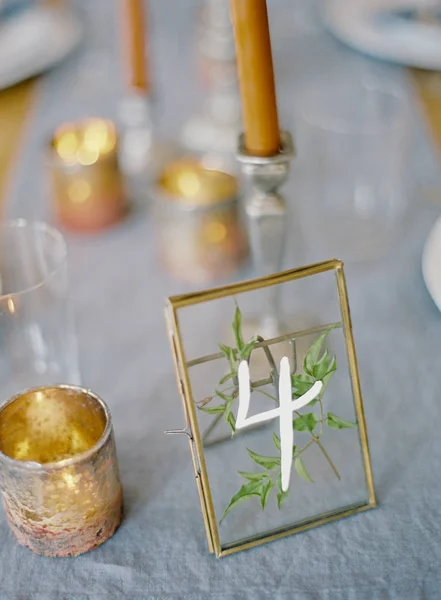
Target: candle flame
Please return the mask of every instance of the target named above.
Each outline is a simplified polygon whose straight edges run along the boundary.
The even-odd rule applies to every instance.
[[[64,134],[57,140],[56,144],[56,148],[57,152],[62,159],[67,160],[74,158],[78,148],[79,142],[77,135],[72,131]]]
[[[114,150],[116,145],[116,133],[114,125],[111,121],[103,119],[87,119],[87,120],[74,123],[67,123],[61,126],[56,132],[53,139],[53,146],[56,152],[63,162],[70,165],[78,163],[84,166],[88,166],[94,164],[98,160],[100,156],[108,154]]]
[[[76,156],[79,163],[84,166],[88,166],[94,164],[98,160],[99,156],[99,152],[96,148],[94,149],[90,149],[83,145],[78,151]]]
[[[13,300],[10,296],[7,301],[8,308],[10,313],[13,314],[16,312],[16,308]]]
[[[184,196],[192,197],[196,195],[200,192],[201,188],[201,182],[199,177],[196,172],[188,171],[183,173],[179,175],[179,186]]]

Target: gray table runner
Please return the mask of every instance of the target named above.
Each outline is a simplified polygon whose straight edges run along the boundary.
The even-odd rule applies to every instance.
[[[366,600],[439,598],[441,550],[441,465],[439,368],[441,352],[441,317],[425,291],[420,271],[421,246],[438,212],[424,206],[419,193],[412,193],[413,218],[406,235],[387,258],[364,268],[349,267],[347,276],[379,509],[221,560],[209,556],[186,439],[164,437],[163,430],[184,423],[162,316],[164,297],[184,289],[164,275],[156,258],[152,222],[148,210],[139,210],[126,223],[98,237],[69,237],[71,288],[76,307],[84,384],[104,396],[113,413],[126,505],[126,519],[114,538],[96,551],[74,559],[46,559],[16,545],[0,513],[0,600],[98,600],[104,598],[218,600],[267,599],[323,600],[328,599]],[[88,39],[84,48],[43,80],[8,199],[7,215],[50,219],[48,191],[41,146],[57,123],[76,116],[98,114],[115,118],[120,90],[120,66],[114,39],[117,29],[115,5],[104,0],[87,3],[78,1],[73,3],[88,26]],[[281,109],[285,127],[292,128],[296,91],[305,77],[336,68],[358,76],[361,70],[408,85],[402,70],[373,62],[347,50],[320,29],[319,22],[312,20],[301,35],[295,28],[300,2],[269,0]],[[158,129],[162,135],[172,135],[201,98],[195,71],[193,37],[197,1],[152,0],[154,73],[159,103]],[[439,184],[436,162],[421,122],[417,121],[411,170],[414,190],[421,181]],[[323,258],[294,232],[286,259],[286,267]],[[301,173],[294,172],[286,191],[292,205],[292,231],[299,232],[298,216],[307,201],[296,193]]]

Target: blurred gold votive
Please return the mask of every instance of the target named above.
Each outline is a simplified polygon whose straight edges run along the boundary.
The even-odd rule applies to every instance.
[[[118,164],[118,142],[114,124],[108,120],[97,118],[92,118],[81,121],[62,124],[55,132],[50,143],[50,171],[54,209],[58,220],[65,228],[78,231],[96,231],[109,227],[122,219],[128,210],[122,176]]]
[[[108,407],[99,397],[89,390],[74,386],[60,385],[29,390],[10,399],[0,410],[0,486],[5,510],[10,527],[19,543],[40,554],[48,556],[76,556],[97,547],[112,536],[122,520],[122,489],[120,483],[111,417]]]
[[[248,243],[245,229],[242,223],[238,203],[238,186],[236,178],[223,171],[209,168],[196,158],[182,158],[167,165],[158,178],[156,188],[157,212],[159,216],[159,232],[160,255],[168,271],[176,278],[193,283],[201,283],[227,277],[242,265],[248,255]]]

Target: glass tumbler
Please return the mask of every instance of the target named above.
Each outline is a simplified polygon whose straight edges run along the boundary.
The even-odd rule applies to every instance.
[[[180,280],[192,284],[200,284],[228,278],[243,265],[248,256],[248,242],[245,228],[242,222],[238,198],[237,179],[227,172],[210,168],[199,159],[184,157],[171,162],[163,169],[158,178],[154,190],[156,200],[155,209],[158,226],[158,243],[161,260],[171,275]]]
[[[72,305],[68,287],[66,243],[62,235],[56,230],[43,223],[18,220],[0,223],[0,404],[18,391],[31,387],[61,383],[80,384],[77,344],[74,328]]]
[[[388,249],[399,237],[408,205],[407,152],[409,148],[409,113],[405,94],[400,88],[372,81],[353,83],[321,80],[305,87],[299,98],[297,177],[304,196],[303,206],[307,228],[308,242],[323,254],[319,257],[334,255],[344,260],[360,260],[376,258]]]

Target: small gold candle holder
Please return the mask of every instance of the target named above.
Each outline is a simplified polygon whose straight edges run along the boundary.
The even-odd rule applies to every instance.
[[[55,132],[50,143],[50,171],[53,194],[53,203],[58,220],[65,228],[78,231],[97,231],[111,226],[122,219],[128,210],[122,175],[118,165],[118,146],[115,126],[111,121],[99,118],[93,118],[76,122],[63,124]]]
[[[73,386],[61,385],[54,387],[44,387],[28,390],[11,398],[0,410],[0,484],[5,510],[10,527],[19,543],[39,554],[50,556],[76,556],[97,547],[111,537],[121,522],[122,514],[122,490],[119,477],[113,431],[109,409],[99,397],[89,390]]]
[[[248,244],[246,231],[241,219],[238,200],[238,186],[236,178],[226,172],[208,167],[200,160],[193,158],[182,158],[168,164],[161,173],[156,185],[157,212],[160,220],[159,239],[161,259],[172,276],[190,283],[201,283],[227,277],[240,267],[248,256]]]

